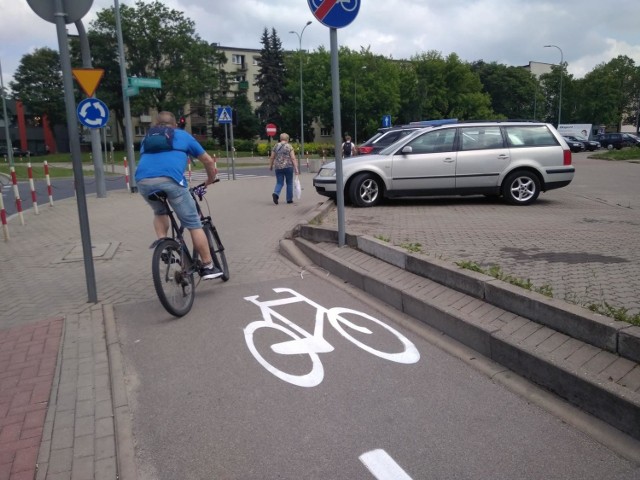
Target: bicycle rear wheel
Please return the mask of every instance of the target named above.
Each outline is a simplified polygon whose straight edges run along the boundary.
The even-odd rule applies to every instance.
[[[208,241],[210,253],[215,266],[220,269],[223,273],[222,277],[219,277],[225,282],[229,280],[230,276],[229,270],[224,249],[216,228],[213,224],[204,225],[204,230]]]
[[[171,314],[177,317],[185,316],[192,307],[195,295],[194,276],[181,252],[180,244],[172,239],[164,239],[157,244],[153,252],[152,267],[152,273],[155,290],[163,307]]]

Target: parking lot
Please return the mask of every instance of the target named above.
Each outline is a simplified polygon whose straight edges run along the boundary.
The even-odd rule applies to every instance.
[[[474,263],[486,269],[496,265],[505,274],[524,280],[530,280],[534,287],[550,286],[554,297],[583,305],[608,303],[615,308],[627,308],[630,315],[640,312],[640,193],[637,187],[640,182],[640,163],[606,161],[590,159],[588,152],[572,155],[577,175],[568,187],[543,193],[535,203],[529,206],[510,206],[499,200],[478,196],[387,201],[375,208],[360,208],[346,207],[345,218],[346,232],[356,234],[367,234],[413,250],[419,249],[422,254],[449,261]],[[337,228],[337,213],[334,209],[322,223]]]

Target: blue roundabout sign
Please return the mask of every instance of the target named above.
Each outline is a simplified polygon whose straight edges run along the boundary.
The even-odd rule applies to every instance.
[[[77,105],[77,116],[79,121],[85,126],[89,128],[101,128],[107,125],[109,117],[109,110],[106,104],[97,98],[86,98]]]

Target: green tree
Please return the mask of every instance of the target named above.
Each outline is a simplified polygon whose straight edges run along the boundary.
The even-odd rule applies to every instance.
[[[360,142],[372,135],[381,125],[382,115],[391,115],[395,119],[399,115],[401,103],[400,86],[400,72],[399,63],[383,56],[372,54],[369,48],[361,48],[359,53],[344,47],[340,49],[341,118],[343,134],[349,134]]]
[[[286,71],[283,51],[281,42],[276,31],[273,27],[270,33],[265,27],[261,39],[262,48],[260,54],[260,72],[258,75],[256,85],[258,86],[262,100],[262,105],[256,110],[262,124],[274,123],[281,129],[286,126],[283,125],[281,111],[288,99],[285,87],[285,79]]]
[[[411,62],[415,68],[417,79],[417,92],[419,96],[416,100],[420,106],[419,113],[422,119],[458,118],[460,120],[490,118],[494,116],[491,106],[491,99],[489,95],[482,91],[482,84],[478,75],[471,68],[469,64],[462,62],[454,52],[444,59],[439,52],[432,51],[412,57]]]
[[[321,46],[317,51],[311,52],[306,56],[306,60],[304,68],[304,109],[305,123],[315,120],[321,124],[326,128],[331,128],[333,124],[332,93],[331,80],[330,57],[330,52]],[[290,83],[290,91],[299,91],[299,83],[294,78]],[[304,136],[310,140],[311,136]]]
[[[62,122],[66,119],[64,99],[64,92],[60,60],[58,52],[46,47],[37,49],[32,53],[23,56],[14,75],[14,80],[9,83],[12,93],[12,98],[20,100],[34,113],[47,114],[51,125]]]
[[[178,112],[187,102],[201,98],[216,88],[219,77],[218,66],[224,56],[196,34],[194,22],[184,16],[183,12],[170,9],[159,1],[147,3],[138,0],[134,7],[120,6],[121,20],[128,76],[159,78],[162,82],[162,89],[140,89],[140,94],[131,98],[131,111],[145,111],[150,108]],[[96,20],[91,23],[89,33],[94,67],[105,68],[106,72],[103,88],[109,90],[114,109],[120,114],[117,104],[122,102],[115,29],[115,11],[112,7],[98,12]]]
[[[590,123],[605,125],[618,131],[623,120],[627,120],[631,123],[636,123],[633,118],[638,106],[638,87],[640,83],[640,72],[633,60],[626,56],[619,56],[606,63],[599,64],[579,82],[581,96],[580,113],[582,118],[588,119]]]
[[[242,92],[234,97],[231,103],[236,117],[234,120],[236,124],[234,128],[234,136],[237,138],[252,139],[261,134],[261,126],[259,120],[255,115],[245,92]]]
[[[491,98],[491,106],[497,118],[524,119],[533,119],[536,114],[538,83],[534,75],[525,68],[501,65],[496,62],[488,63],[480,61],[471,64],[472,70],[478,74],[484,90]]]

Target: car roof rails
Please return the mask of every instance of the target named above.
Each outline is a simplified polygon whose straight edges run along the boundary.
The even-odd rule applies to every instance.
[[[451,118],[449,119],[426,120],[414,122],[410,122],[409,126],[437,126],[454,123],[458,123],[458,118]]]

